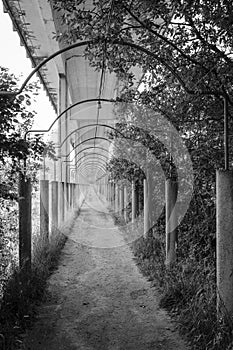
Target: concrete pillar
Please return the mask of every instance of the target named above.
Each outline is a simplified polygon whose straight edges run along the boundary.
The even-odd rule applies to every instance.
[[[149,202],[148,187],[148,183],[147,179],[145,179],[143,180],[143,184],[144,202],[144,237],[145,235],[145,238],[148,233],[150,228],[149,217]]]
[[[143,201],[144,221],[144,235],[146,236],[152,226],[152,209],[153,211],[152,204],[152,190],[153,192],[152,178],[150,173],[149,170],[147,170],[146,175],[146,179],[143,180]]]
[[[67,189],[66,182],[64,182],[63,189],[63,193],[64,209],[64,221],[66,221],[67,207]]]
[[[77,186],[74,182],[73,184],[73,209],[75,209],[76,203],[76,197],[75,199],[76,195],[76,188]]]
[[[107,201],[107,184],[106,177],[104,177],[104,196]]]
[[[74,185],[72,182],[70,185],[70,207],[72,211],[74,207]]]
[[[73,209],[75,209],[76,205],[76,201],[77,203],[76,198],[77,188],[77,184],[74,183],[73,186]]]
[[[217,251],[216,249],[217,257],[217,281],[218,311],[223,301],[225,308],[229,314],[229,316],[233,316],[233,170],[218,170],[216,176],[216,220],[217,230],[216,237]]]
[[[69,198],[70,194],[69,190],[70,186],[69,188],[69,184],[67,181],[65,184],[66,189],[65,190],[65,210],[66,214],[65,215],[65,219],[67,219],[69,214]]]
[[[132,223],[136,222],[135,221],[135,219],[138,213],[138,197],[137,190],[135,182],[135,180],[133,180],[132,183]]]
[[[43,236],[43,239],[48,240],[49,236],[49,181],[47,180],[40,180],[40,233],[42,238]]]
[[[79,184],[75,184],[74,191],[74,204],[75,208],[77,208],[78,210],[79,205],[79,201],[80,193],[81,193],[80,191]]]
[[[59,224],[63,223],[65,218],[64,207],[64,182],[60,182],[59,185]]]
[[[119,209],[119,191],[118,186],[116,183],[115,190],[115,212],[118,213]]]
[[[139,193],[139,190],[137,196],[138,206],[138,214],[143,212],[143,202],[144,198],[143,200],[144,196],[143,191],[142,192],[140,191]],[[142,181],[142,185],[143,187],[143,183]]]
[[[71,209],[72,205],[72,183],[68,183],[68,190],[69,188],[68,195],[68,200],[69,200],[68,204],[69,210]]]
[[[108,186],[109,186],[109,201],[111,204],[112,198],[112,183],[110,182]]]
[[[110,186],[108,185],[110,185],[108,181],[107,183],[107,201],[111,200],[110,199]]]
[[[32,229],[31,212],[31,183],[30,179],[25,179],[24,175],[20,173],[19,178],[19,235],[19,267],[27,272],[29,272],[31,268],[31,233]]]
[[[75,207],[75,183],[73,183],[72,186],[72,209],[76,208]]]
[[[52,227],[57,228],[58,226],[58,182],[56,181],[52,181],[51,184],[51,193],[52,199],[51,197],[52,213]]]
[[[119,214],[122,215],[124,214],[124,190],[122,186],[119,188]]]
[[[124,186],[124,216],[125,222],[128,222],[128,214],[127,209],[128,201],[128,197],[127,186]]]
[[[58,112],[59,114],[64,111],[67,107],[67,85],[66,78],[64,74],[59,74],[59,85],[58,106]],[[68,117],[67,113],[66,113],[62,115],[62,116],[58,121],[58,142],[60,146],[68,134]],[[62,161],[67,160],[67,159],[63,157],[63,158],[59,159],[58,165],[60,170],[56,173],[58,174],[58,179],[61,181],[67,181],[67,171],[66,166],[62,165]],[[65,142],[59,150],[59,155],[67,155],[68,153],[68,142]]]
[[[111,205],[114,212],[115,210],[115,183],[112,183],[112,190],[111,201]]]
[[[115,189],[115,185],[112,181],[111,186],[111,201],[112,205],[114,205],[114,201]]]
[[[177,214],[174,209],[175,207],[177,196],[177,189],[178,191],[177,181],[175,181],[171,179],[167,179],[165,183],[165,196],[166,218],[166,266],[169,267],[176,261],[176,257],[177,235],[177,231],[178,221]]]
[[[69,208],[71,211],[72,207],[72,183],[69,183]]]

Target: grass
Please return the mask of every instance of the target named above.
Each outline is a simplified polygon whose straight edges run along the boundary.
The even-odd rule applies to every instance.
[[[233,350],[233,324],[231,319],[227,314],[223,305],[217,317],[216,308],[216,284],[215,257],[213,252],[202,259],[198,259],[192,252],[198,249],[196,244],[190,241],[189,244],[189,253],[187,250],[188,245],[184,238],[180,243],[177,262],[172,268],[168,269],[165,266],[165,246],[164,219],[161,219],[157,226],[152,230],[147,237],[142,237],[143,227],[142,222],[133,226],[122,227],[127,243],[130,236],[141,237],[131,241],[130,246],[135,256],[136,261],[141,271],[161,293],[160,306],[166,309],[175,320],[181,334],[186,340],[192,350]],[[115,222],[121,225],[121,220],[116,218]],[[136,235],[135,230],[140,230]],[[188,237],[187,231],[185,237]]]
[[[30,273],[23,272],[16,268],[8,282],[4,288],[4,293],[0,307],[0,349],[7,350],[12,350],[19,349],[21,344],[21,335],[27,328],[31,326],[35,318],[36,306],[42,302],[44,298],[48,278],[53,271],[57,267],[61,251],[67,239],[67,236],[72,229],[75,219],[79,212],[76,212],[75,217],[71,218],[64,226],[59,229],[53,230],[50,236],[50,240],[49,244],[38,237],[34,243],[32,267]]]

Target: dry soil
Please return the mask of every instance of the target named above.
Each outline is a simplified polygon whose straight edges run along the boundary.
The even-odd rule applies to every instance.
[[[86,200],[82,207],[80,215],[77,219],[61,255],[60,264],[49,280],[47,294],[47,301],[39,307],[37,319],[32,329],[27,332],[24,338],[23,349],[40,350],[172,350],[176,349],[184,350],[188,348],[179,336],[167,314],[158,307],[158,293],[138,270],[129,247],[125,243],[120,230],[114,225],[103,201],[98,198],[93,190],[90,190]]]

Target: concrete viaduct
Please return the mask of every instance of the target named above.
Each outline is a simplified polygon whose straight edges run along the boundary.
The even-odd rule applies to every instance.
[[[9,15],[30,60],[35,74],[37,74],[58,116],[50,128],[53,132],[53,139],[57,146],[58,161],[49,164],[50,172],[42,172],[40,183],[41,209],[40,213],[41,233],[47,236],[51,225],[58,226],[64,222],[75,207],[80,206],[85,196],[85,186],[95,183],[100,195],[104,195],[114,210],[123,217],[126,222],[135,222],[138,211],[138,196],[134,180],[131,185],[132,211],[131,220],[127,215],[126,207],[129,195],[126,189],[115,183],[109,181],[106,165],[111,158],[113,144],[106,135],[109,129],[114,128],[116,120],[112,103],[116,100],[121,87],[121,83],[114,74],[105,73],[104,84],[100,72],[95,71],[83,56],[84,45],[74,46],[66,50],[63,42],[58,43],[54,38],[54,33],[62,32],[61,19],[58,14],[53,12],[50,2],[42,0],[23,0],[19,2],[11,0],[3,0],[5,10]],[[228,169],[217,172],[217,285],[220,297],[224,302],[228,311],[233,315],[233,237],[232,233],[233,221],[233,179],[232,172]],[[30,269],[31,253],[31,213],[30,184],[24,177],[19,185],[20,201],[20,266],[27,265]],[[165,200],[167,224],[166,231],[166,243],[167,267],[176,261],[176,229],[172,230],[169,225],[176,225],[176,215],[174,209],[177,196],[177,185],[170,180],[166,180],[166,196]],[[147,179],[144,179],[144,235],[150,230],[150,192]],[[51,130],[36,130],[31,132],[47,132]],[[45,158],[44,169],[48,165]],[[141,72],[137,72],[139,79]]]

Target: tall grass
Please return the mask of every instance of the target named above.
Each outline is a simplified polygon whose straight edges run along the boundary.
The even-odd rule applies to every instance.
[[[138,265],[141,270],[159,291],[161,295],[160,306],[166,309],[176,320],[180,332],[185,338],[193,350],[233,350],[233,324],[231,319],[227,314],[223,305],[217,317],[216,308],[216,280],[215,257],[214,251],[210,253],[201,259],[191,252],[197,250],[197,246],[191,240],[187,243],[188,237],[187,233],[179,240],[178,258],[176,264],[168,270],[165,266],[165,232],[164,217],[162,217],[156,226],[151,231],[147,237],[142,236],[142,223],[135,226],[127,226],[124,233],[127,238],[132,234],[131,230],[141,230],[136,236],[141,236],[130,244]],[[203,251],[208,248],[203,246]]]
[[[31,325],[34,319],[35,313],[35,306],[43,300],[45,293],[47,280],[51,273],[57,265],[61,251],[66,241],[67,236],[72,228],[75,219],[78,214],[77,211],[70,220],[59,229],[53,229],[50,235],[49,241],[41,238],[38,232],[37,236],[34,232],[33,255],[31,271],[27,273],[20,271],[18,267],[16,267],[8,281],[4,287],[3,293],[3,297],[0,304],[0,333],[1,337],[5,342],[6,350],[16,349],[21,343],[21,335],[25,329]],[[1,348],[1,338],[0,340],[0,350]]]

